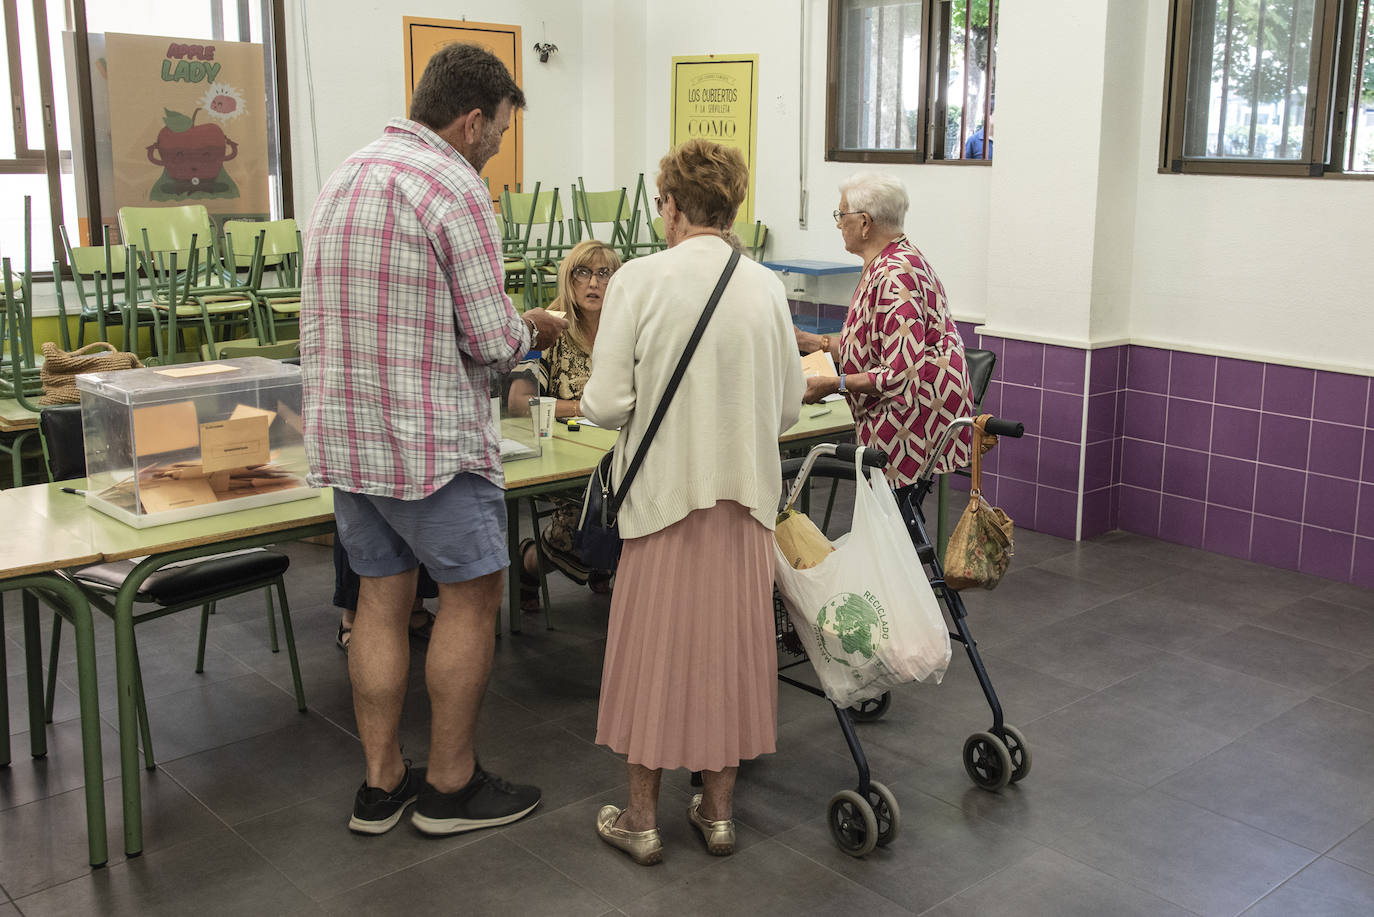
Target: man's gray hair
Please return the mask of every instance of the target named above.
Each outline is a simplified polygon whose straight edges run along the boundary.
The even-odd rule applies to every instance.
[[[902,230],[909,204],[908,194],[902,182],[890,173],[874,172],[859,172],[842,181],[838,189],[846,197],[850,211],[861,211],[867,214],[880,229]]]

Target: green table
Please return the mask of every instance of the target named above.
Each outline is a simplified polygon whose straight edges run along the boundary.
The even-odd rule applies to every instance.
[[[0,544],[0,591],[22,590],[31,754],[37,758],[47,754],[37,593],[42,592],[54,598],[74,628],[78,669],[78,691],[82,739],[90,865],[100,867],[108,861],[93,623],[89,604],[77,585],[55,573],[62,568],[100,561],[100,554],[80,532],[57,524],[29,510],[18,490],[0,492],[0,518],[5,519],[6,537]],[[0,737],[0,765],[10,764],[7,682],[4,655],[0,649]],[[0,629],[3,625],[3,610],[0,606]]]
[[[15,399],[0,399],[0,433],[6,441],[0,441],[0,453],[8,453],[10,457],[13,486],[18,487],[22,485],[23,472],[22,461],[22,450],[27,441],[37,433],[39,414],[24,407]]]
[[[584,486],[597,463],[614,442],[617,433],[584,426],[579,432],[569,432],[563,424],[555,424],[555,436],[543,440],[541,456],[506,462],[504,466],[507,494],[508,542],[511,567],[508,573],[508,627],[513,634],[521,632],[521,618],[519,598],[519,573],[523,559],[520,555],[519,500]]]
[[[138,530],[88,507],[82,497],[61,492],[61,485],[83,487],[84,480],[19,488],[5,492],[15,511],[12,515],[44,520],[50,529],[72,533],[91,547],[94,558],[70,563],[140,559],[116,595],[114,621],[117,695],[124,824],[125,853],[135,857],[143,848],[137,738],[138,732],[134,694],[134,651],[133,616],[135,597],[146,577],[169,564],[210,555],[294,540],[333,531],[333,491],[325,489],[311,498]],[[89,799],[92,785],[88,777],[87,791]]]

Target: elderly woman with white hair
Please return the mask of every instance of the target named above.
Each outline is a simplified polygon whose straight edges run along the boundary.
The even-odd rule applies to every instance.
[[[820,376],[809,379],[804,400],[810,404],[838,391],[845,394],[854,415],[858,441],[889,456],[887,472],[902,504],[922,465],[952,419],[971,414],[971,398],[962,342],[949,309],[945,289],[930,264],[903,232],[909,197],[900,180],[882,173],[858,173],[840,184],[839,208],[833,214],[847,250],[863,259],[864,267],[839,336],[795,332],[801,351],[829,350],[841,375],[837,377]],[[965,428],[933,466],[939,474],[967,464],[970,456],[969,433]]]

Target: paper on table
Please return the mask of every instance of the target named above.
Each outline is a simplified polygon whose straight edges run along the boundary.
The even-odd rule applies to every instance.
[[[218,363],[204,363],[159,370],[155,370],[158,374],[179,378],[238,371],[239,367]]]
[[[154,513],[217,502],[217,497],[207,478],[191,478],[181,479],[159,478],[140,482],[139,496],[146,513]]]
[[[821,401],[826,403],[844,400],[845,396],[838,392],[822,397]]]
[[[135,451],[137,456],[145,456],[193,448],[198,445],[198,420],[195,403],[189,400],[132,409]]]
[[[270,453],[268,429],[269,425],[266,415],[258,415],[200,425],[200,441],[204,473],[209,474],[228,469],[264,464],[270,461]]]
[[[802,358],[801,363],[805,377],[826,376],[835,377],[839,375],[832,357],[828,351],[818,350]]]

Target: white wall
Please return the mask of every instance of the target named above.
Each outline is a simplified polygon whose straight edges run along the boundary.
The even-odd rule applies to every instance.
[[[1286,362],[1337,364],[1367,372],[1374,371],[1374,306],[1370,253],[1374,251],[1374,182],[1360,180],[1267,178],[1158,174],[1158,164],[1167,17],[1167,0],[1150,0],[1142,90],[1134,294],[1129,332],[1135,339],[1183,347],[1246,354]]]
[[[1157,173],[1168,0],[1060,0],[1050,14],[1038,4],[1005,3],[999,39],[996,162],[990,167],[937,165],[887,167],[903,178],[913,201],[907,229],[938,270],[959,318],[985,320],[997,331],[1086,344],[1120,338],[1210,352],[1374,370],[1374,319],[1367,266],[1374,246],[1374,181],[1185,176]],[[848,260],[829,216],[838,199],[837,183],[858,167],[824,161],[826,0],[699,0],[691,5],[627,0],[476,0],[461,7],[420,0],[403,9],[364,0],[298,0],[288,5],[297,213],[306,214],[319,186],[309,112],[316,103],[320,168],[326,174],[402,108],[401,14],[515,23],[525,29],[526,176],[560,186],[583,174],[590,187],[632,183],[642,170],[650,180],[668,143],[671,57],[718,52],[759,54],[757,216],[770,225],[770,256]],[[819,285],[824,302],[848,302],[853,277]],[[299,4],[306,8],[314,83],[307,93]],[[545,35],[561,48],[548,65],[540,65],[528,46]],[[806,127],[806,214],[801,213],[800,119]],[[360,35],[381,36],[371,57],[352,53]],[[807,18],[807,48],[801,51],[803,13]]]
[[[286,4],[289,58],[288,65],[296,213],[301,220],[307,217],[324,179],[349,155],[379,136],[388,119],[405,115],[402,18],[407,16],[455,19],[518,25],[522,27],[523,87],[526,93],[524,173],[527,178],[565,186],[577,177],[582,157],[584,58],[582,3],[577,0],[472,0],[459,4],[437,0],[411,0],[403,5],[367,0],[295,0]],[[542,65],[530,46],[546,37],[561,49]]]

